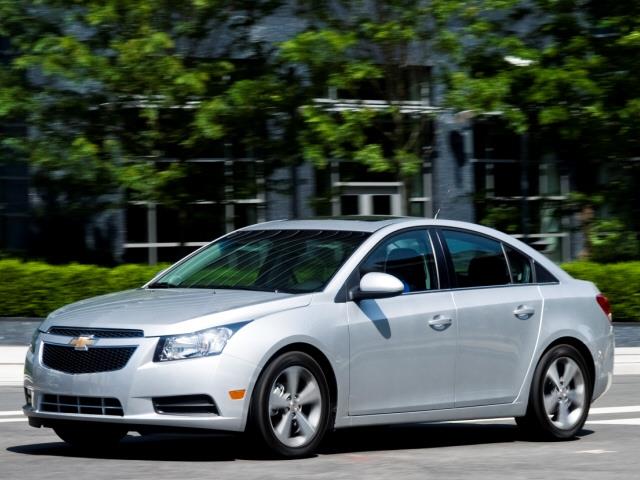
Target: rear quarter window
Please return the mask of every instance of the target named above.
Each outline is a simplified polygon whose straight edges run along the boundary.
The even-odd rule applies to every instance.
[[[509,264],[511,277],[511,282],[515,284],[528,284],[533,283],[533,272],[532,261],[528,256],[503,243]]]
[[[558,279],[545,268],[538,263],[539,262],[535,262],[535,267],[536,283],[558,283]]]

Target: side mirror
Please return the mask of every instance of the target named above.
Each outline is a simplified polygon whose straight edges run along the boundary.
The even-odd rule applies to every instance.
[[[358,288],[354,289],[352,293],[352,300],[383,298],[391,297],[401,294],[404,290],[404,283],[396,277],[387,273],[375,272],[371,272],[364,275],[361,280]]]

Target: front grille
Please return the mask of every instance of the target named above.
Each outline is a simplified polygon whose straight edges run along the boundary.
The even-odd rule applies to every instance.
[[[119,400],[115,398],[93,397],[85,397],[49,394],[43,394],[40,404],[40,410],[44,412],[50,412],[76,414],[86,414],[112,416],[124,416],[123,408]]]
[[[212,414],[219,415],[218,410],[212,398],[208,395],[202,394],[196,395],[173,396],[163,397],[156,397],[152,399],[153,405],[156,412],[160,414],[195,415],[208,414]]]
[[[43,354],[42,359],[45,366],[51,369],[71,374],[77,374],[106,372],[118,370],[122,369],[127,363],[136,349],[136,346],[126,347],[111,347],[91,348],[85,351],[77,350],[71,346],[64,346],[48,344],[44,344]]]
[[[137,338],[144,337],[144,333],[142,330],[124,329],[107,329],[89,328],[67,327],[51,327],[48,331],[49,334],[71,337],[88,336],[93,335],[94,338]]]

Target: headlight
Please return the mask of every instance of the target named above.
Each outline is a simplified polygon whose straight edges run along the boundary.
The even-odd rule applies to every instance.
[[[215,355],[221,353],[230,337],[234,334],[234,330],[227,327],[217,327],[190,334],[163,337],[160,340],[157,351],[155,361],[166,361],[200,357]]]
[[[37,343],[39,339],[41,331],[37,327],[32,336],[29,348],[30,353],[34,353],[36,349]]]

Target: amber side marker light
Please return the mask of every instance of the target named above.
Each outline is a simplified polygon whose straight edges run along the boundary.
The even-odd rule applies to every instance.
[[[245,394],[245,390],[243,389],[239,390],[235,390],[229,391],[229,395],[232,400],[239,400],[244,398]]]
[[[611,323],[612,321],[612,313],[610,303],[607,297],[606,296],[602,294],[598,294],[597,296],[596,294],[596,300],[599,305],[609,320]]]

